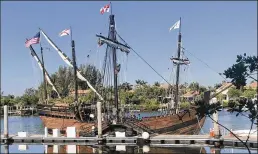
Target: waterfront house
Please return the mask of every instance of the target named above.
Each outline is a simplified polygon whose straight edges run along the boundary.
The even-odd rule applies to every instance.
[[[197,97],[199,94],[199,92],[197,91],[190,91],[181,96],[181,98],[185,101],[191,102],[195,101]]]
[[[229,100],[229,95],[228,94],[229,88],[225,90],[221,93],[223,96],[222,100],[230,101]],[[231,84],[230,82],[222,82],[222,86],[217,89],[216,88],[216,93],[220,91]]]

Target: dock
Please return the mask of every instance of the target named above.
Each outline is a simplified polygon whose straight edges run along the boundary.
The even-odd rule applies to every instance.
[[[22,145],[31,144],[57,145],[96,145],[100,144],[111,145],[144,145],[146,144],[152,146],[199,146],[214,146],[216,142],[219,142],[221,145],[229,147],[240,147],[244,148],[245,146],[238,140],[234,137],[229,136],[225,136],[218,139],[217,138],[213,138],[208,135],[159,135],[151,137],[148,139],[144,139],[140,136],[130,137],[104,137],[100,138],[96,137],[44,137],[44,135],[31,135],[25,138],[23,137],[19,137],[16,135],[10,135],[8,139],[1,135],[1,144],[24,144]],[[257,138],[251,136],[247,144],[250,148],[258,148]],[[241,140],[245,141],[246,137],[241,137]]]

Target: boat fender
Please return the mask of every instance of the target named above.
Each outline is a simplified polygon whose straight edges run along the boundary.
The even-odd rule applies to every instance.
[[[94,118],[94,114],[90,114],[90,117],[93,118]]]
[[[145,139],[149,139],[150,136],[148,132],[143,132],[142,134],[142,138]]]
[[[150,151],[150,147],[148,145],[144,145],[143,147],[143,151],[144,153],[148,153]]]

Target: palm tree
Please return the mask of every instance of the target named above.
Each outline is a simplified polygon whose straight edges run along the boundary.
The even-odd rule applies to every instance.
[[[199,91],[200,87],[199,83],[197,82],[193,82],[189,85],[189,89],[191,89],[193,91]]]
[[[154,86],[155,86],[159,87],[160,85],[160,84],[157,80],[154,84]]]
[[[126,91],[128,91],[132,90],[132,86],[134,85],[129,84],[131,83],[126,82],[122,84],[118,87]]]

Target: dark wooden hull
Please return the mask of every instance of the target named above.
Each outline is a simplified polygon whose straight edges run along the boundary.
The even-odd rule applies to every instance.
[[[130,126],[134,129],[136,129],[136,127],[145,131],[151,130],[152,133],[159,134],[167,134],[190,135],[194,135],[199,133],[201,128],[202,128],[205,121],[205,117],[199,119],[199,123],[197,118],[195,115],[196,111],[195,110],[191,110],[188,112],[184,112],[177,114],[179,115],[161,116],[157,117],[143,118],[140,122],[139,120],[130,122],[131,124]],[[40,117],[43,122],[44,126],[48,128],[49,129],[55,129],[55,128],[59,129],[64,132],[65,132],[66,127],[75,127],[77,132],[77,134],[84,133],[88,133],[92,131],[92,126],[96,126],[97,128],[96,123],[90,122],[80,122],[73,118],[72,115],[68,119],[61,116],[52,116],[46,115],[42,116],[42,114]],[[103,122],[103,128],[107,128],[107,124]],[[125,121],[124,125],[128,126]]]
[[[173,115],[160,117],[156,117],[146,118],[141,121],[142,122],[138,122],[135,124],[142,125],[143,125],[154,131],[155,133],[162,134],[171,134],[188,135],[192,135],[199,134],[201,128],[202,128],[205,121],[205,117],[197,119],[195,110],[191,110],[188,112],[182,112],[177,115]]]

